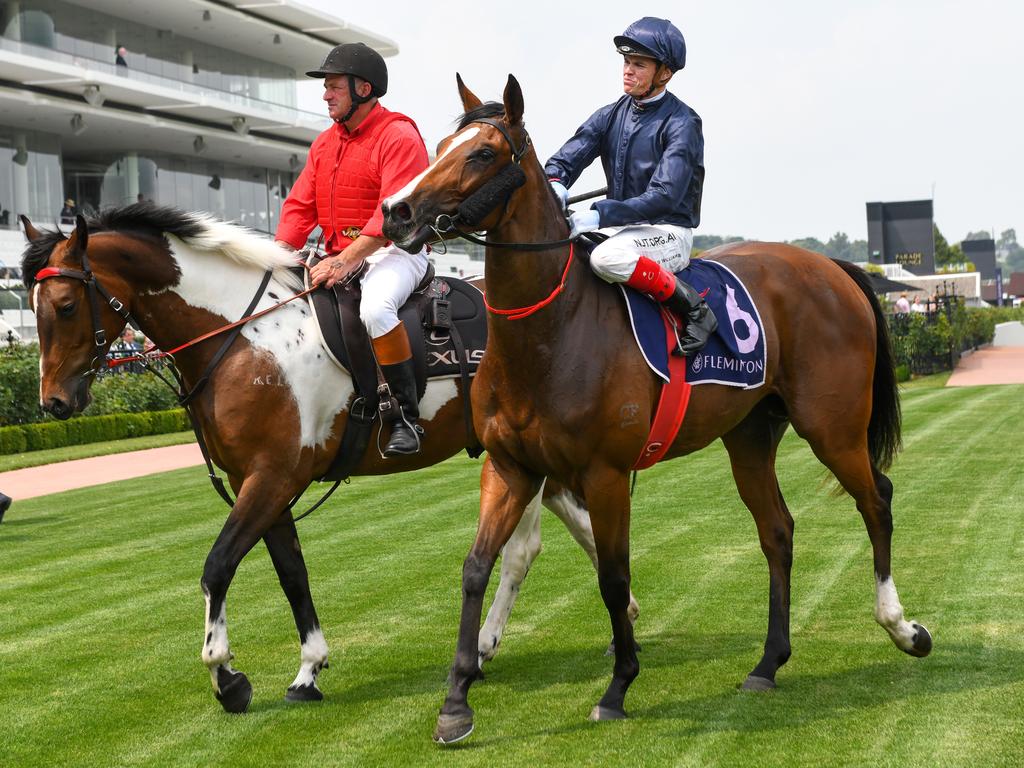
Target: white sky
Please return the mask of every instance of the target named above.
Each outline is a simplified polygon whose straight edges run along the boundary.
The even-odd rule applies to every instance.
[[[865,202],[934,198],[936,223],[951,243],[973,230],[1024,230],[1024,3],[1017,0],[732,0],[629,3],[604,0],[556,3],[533,0],[481,0],[428,3],[418,0],[381,0],[341,5],[337,0],[302,0],[307,4],[394,39],[402,52],[388,59],[391,85],[383,103],[414,118],[431,150],[449,132],[461,109],[455,86],[456,70],[481,99],[500,99],[508,72],[522,83],[526,106],[525,119],[542,161],[552,154],[592,112],[620,95],[621,61],[610,40],[640,15],[669,17],[686,36],[688,61],[669,88],[703,117],[706,176],[700,233],[778,240],[812,236],[827,240],[836,230],[866,240]],[[300,87],[300,106],[322,112],[319,83]],[[598,161],[573,188],[573,193],[604,186]],[[310,67],[318,65],[325,51],[310,50]]]

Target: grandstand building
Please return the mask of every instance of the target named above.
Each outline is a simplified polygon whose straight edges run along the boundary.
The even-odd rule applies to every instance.
[[[24,336],[33,337],[31,313],[18,309],[11,292],[24,243],[17,217],[24,213],[38,225],[52,227],[69,199],[76,212],[144,200],[210,213],[270,234],[276,229],[280,207],[304,162],[310,142],[329,124],[325,114],[299,110],[295,83],[334,45],[362,40],[386,57],[399,52],[393,41],[289,0],[176,0],[169,2],[126,0],[0,0],[0,305],[4,319]]]

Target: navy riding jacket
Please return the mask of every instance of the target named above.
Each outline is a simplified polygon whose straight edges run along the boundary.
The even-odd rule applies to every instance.
[[[690,228],[698,227],[704,174],[702,125],[700,117],[688,106],[668,91],[662,98],[646,105],[637,104],[627,95],[595,112],[545,165],[545,173],[569,188],[599,154],[604,168],[608,189],[607,198],[591,206],[599,211],[601,227],[648,223],[653,224],[667,223]]]

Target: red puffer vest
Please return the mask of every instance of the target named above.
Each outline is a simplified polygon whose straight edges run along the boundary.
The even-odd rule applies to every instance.
[[[378,105],[352,133],[337,123],[319,135],[311,147],[306,167],[290,193],[283,208],[277,238],[298,246],[304,243],[306,234],[318,223],[324,234],[325,251],[336,254],[346,247],[361,233],[381,237],[379,208],[382,189],[382,171],[379,147],[381,138],[391,124],[400,121],[408,122],[418,132],[415,123],[403,114],[390,111]]]

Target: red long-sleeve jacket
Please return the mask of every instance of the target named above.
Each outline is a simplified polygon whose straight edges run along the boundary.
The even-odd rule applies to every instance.
[[[310,232],[319,224],[324,234],[325,251],[329,253],[339,253],[360,234],[383,238],[381,201],[399,190],[428,166],[428,155],[423,141],[414,122],[404,114],[390,111],[377,104],[353,132],[336,123],[319,135],[311,146],[306,164],[283,205],[276,238],[297,248],[303,247]]]

